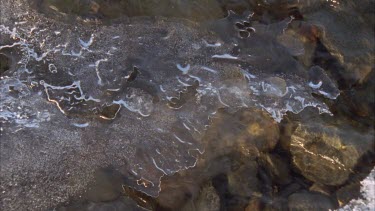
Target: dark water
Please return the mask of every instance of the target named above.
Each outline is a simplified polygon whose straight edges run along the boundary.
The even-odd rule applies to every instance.
[[[373,169],[375,164],[374,139],[374,22],[375,2],[367,0],[356,1],[218,0],[146,0],[142,1],[104,0],[49,0],[19,1],[2,0],[0,7],[0,65],[1,179],[1,210],[295,210],[374,209]]]

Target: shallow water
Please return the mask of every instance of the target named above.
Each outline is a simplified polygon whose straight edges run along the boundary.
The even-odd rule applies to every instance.
[[[118,210],[137,209],[170,210],[222,210],[293,209],[314,210],[335,209],[344,205],[359,194],[359,182],[366,177],[374,165],[373,96],[374,82],[373,49],[374,39],[372,1],[362,1],[355,4],[339,1],[266,2],[258,1],[135,1],[67,1],[59,0],[19,1],[15,2],[4,0],[0,6],[2,11],[0,28],[1,90],[0,116],[1,126],[1,175],[2,207],[6,210],[45,210],[57,208],[63,210]],[[302,198],[321,201],[315,206]],[[324,17],[330,17],[333,21],[328,23]],[[354,33],[359,39],[351,39]]]

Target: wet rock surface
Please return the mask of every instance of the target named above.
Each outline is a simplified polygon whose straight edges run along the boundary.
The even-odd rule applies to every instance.
[[[323,210],[365,208],[373,206],[370,172],[374,167],[374,40],[373,2],[365,0],[356,2],[330,1],[262,1],[255,0],[161,1],[44,0],[26,1],[3,0],[0,5],[0,130],[1,210],[280,210]]]

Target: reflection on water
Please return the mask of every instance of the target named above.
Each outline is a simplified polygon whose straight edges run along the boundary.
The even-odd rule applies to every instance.
[[[374,167],[374,94],[374,41],[373,2],[365,0],[354,3],[342,1],[264,1],[218,0],[196,1],[172,0],[122,1],[60,0],[16,1],[4,0],[0,5],[0,62],[1,177],[2,209],[7,210],[156,210],[320,210],[337,209],[359,196],[360,183]],[[363,206],[371,207],[371,197],[368,193]]]

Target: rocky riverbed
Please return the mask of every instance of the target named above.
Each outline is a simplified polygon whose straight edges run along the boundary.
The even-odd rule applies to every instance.
[[[375,164],[374,113],[374,1],[301,1],[221,0],[193,1],[149,0],[144,1],[122,0],[2,0],[0,4],[0,134],[0,174],[1,210],[261,210],[329,210],[374,209],[373,169]]]

